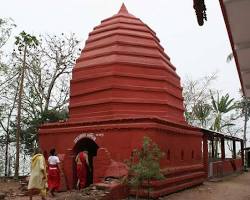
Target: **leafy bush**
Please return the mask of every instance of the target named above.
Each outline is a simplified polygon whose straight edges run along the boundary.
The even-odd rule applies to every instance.
[[[138,194],[139,190],[143,183],[147,183],[148,189],[148,197],[149,199],[150,184],[150,180],[156,180],[163,179],[164,177],[162,173],[160,171],[160,163],[159,163],[164,154],[165,153],[161,152],[157,144],[153,142],[150,138],[146,137],[144,137],[142,147],[139,149],[134,149],[129,160],[127,161],[126,162],[129,168],[128,185],[136,188],[136,199],[138,199]]]

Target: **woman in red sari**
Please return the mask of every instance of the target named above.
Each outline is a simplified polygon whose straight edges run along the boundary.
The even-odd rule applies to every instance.
[[[59,165],[60,161],[58,157],[57,155],[56,157],[56,151],[55,149],[51,149],[49,158],[48,159],[48,187],[50,191],[52,196],[55,196],[54,192],[59,189],[60,185],[60,172]]]
[[[89,167],[88,154],[88,152],[86,151],[81,151],[83,152],[79,152],[75,159],[77,167],[77,179],[78,177],[77,186],[80,190],[81,189],[85,187],[86,187],[87,181],[87,171]]]

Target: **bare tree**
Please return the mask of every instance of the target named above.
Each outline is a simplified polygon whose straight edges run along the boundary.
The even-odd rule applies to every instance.
[[[12,29],[16,26],[11,18],[8,19],[4,19],[0,18],[0,49],[4,46],[10,37],[12,32]]]
[[[4,171],[7,176],[9,169],[10,161],[8,161],[9,147],[10,143],[16,141],[16,158],[15,175],[17,178],[18,174],[20,144],[25,145],[24,152],[28,152],[27,148],[33,148],[33,143],[37,143],[37,127],[46,121],[54,121],[67,116],[66,109],[69,97],[69,84],[72,68],[79,53],[79,43],[74,34],[67,35],[63,34],[59,36],[52,36],[48,35],[35,37],[23,32],[16,39],[16,49],[13,50],[12,56],[7,63],[1,65],[0,72],[1,76],[0,81],[0,131],[5,134],[0,136],[3,140],[1,146],[5,145],[5,166]],[[16,131],[16,135],[12,135]]]
[[[216,80],[217,76],[217,72],[216,72],[209,75],[196,80],[193,80],[187,77],[183,84],[183,93],[184,99],[185,115],[186,119],[189,123],[193,125],[197,125],[197,120],[201,122],[202,126],[204,125],[207,126],[208,124],[204,121],[204,117],[208,117],[210,109],[208,105],[210,104],[211,100],[210,89],[211,91],[211,83]]]
[[[28,82],[31,87],[27,94],[28,98],[32,94],[36,103],[36,107],[31,111],[38,110],[40,113],[45,112],[52,108],[61,110],[60,109],[64,107],[68,101],[69,89],[69,82],[71,75],[72,68],[75,62],[75,59],[79,52],[78,46],[79,42],[75,37],[74,34],[68,36],[63,34],[60,36],[51,36],[47,35],[40,38],[41,44],[37,50],[32,56],[31,62],[29,64]],[[33,105],[34,102],[26,102],[30,105]],[[25,99],[28,101],[30,99]]]
[[[4,137],[5,145],[5,168],[4,173],[6,177],[8,174],[8,170],[7,168],[8,164],[8,160],[9,148],[10,138],[11,124],[13,124],[14,117],[13,115],[13,111],[14,111],[17,98],[17,90],[14,90],[15,94],[14,95],[14,99],[10,92],[6,93],[5,92],[6,96],[1,96],[3,101],[2,103],[1,101],[0,119],[0,125],[2,129],[5,133],[5,139]]]
[[[15,173],[15,178],[18,179],[19,173],[19,160],[20,146],[20,142],[21,122],[21,115],[22,103],[22,99],[24,87],[24,78],[26,70],[26,59],[29,53],[29,49],[35,48],[39,45],[38,41],[35,36],[28,34],[23,31],[24,32],[21,32],[19,36],[15,37],[16,38],[15,45],[17,45],[18,50],[21,58],[20,73],[19,85],[18,92],[17,112],[17,118],[16,141],[16,154]]]
[[[47,35],[39,37],[40,44],[37,49],[30,54],[27,63],[28,68],[27,72],[26,81],[27,86],[24,91],[23,103],[26,105],[23,110],[26,120],[24,130],[26,136],[26,144],[34,142],[37,143],[37,126],[47,121],[54,121],[67,118],[67,107],[69,96],[69,83],[70,81],[72,68],[75,62],[75,58],[79,53],[79,49],[78,47],[79,43],[74,34],[66,35],[62,34],[59,36],[53,36]]]
[[[13,73],[13,71],[9,70],[10,68],[11,62],[7,62],[8,57],[4,51],[2,51],[3,48],[9,39],[11,35],[13,28],[16,27],[12,19],[1,19],[0,17],[0,131],[1,129],[3,134],[0,134],[1,139],[2,143],[1,142],[1,147],[2,149],[4,145],[5,152],[5,156],[0,156],[3,158],[5,157],[4,162],[4,171],[5,177],[7,174],[8,156],[8,152],[9,146],[8,148],[10,137],[10,126],[12,118],[13,111],[15,106],[16,96],[15,88],[16,82],[17,81],[13,81],[17,78],[17,73]],[[3,60],[2,61],[3,56],[7,57]]]

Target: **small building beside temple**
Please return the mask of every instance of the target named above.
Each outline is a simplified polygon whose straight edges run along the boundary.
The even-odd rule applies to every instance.
[[[138,18],[129,13],[123,3],[120,10],[116,15],[104,20],[90,32],[84,48],[73,69],[70,87],[69,117],[67,121],[42,125],[39,130],[39,138],[41,148],[48,151],[52,148],[56,148],[62,159],[68,188],[75,188],[76,182],[75,157],[79,151],[88,150],[90,163],[92,170],[89,175],[89,183],[98,183],[104,178],[116,174],[121,174],[125,160],[129,158],[133,149],[140,147],[144,136],[148,136],[156,143],[165,154],[161,162],[162,171],[167,179],[154,185],[151,196],[160,196],[202,183],[207,178],[209,162],[208,155],[208,140],[214,137],[204,134],[204,130],[188,125],[184,117],[184,111],[182,89],[179,76],[177,75],[175,66],[170,62],[169,56],[165,53],[155,32]],[[242,158],[235,165],[237,170],[242,169]]]

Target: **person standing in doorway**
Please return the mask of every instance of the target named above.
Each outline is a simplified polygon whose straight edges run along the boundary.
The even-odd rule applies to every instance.
[[[77,179],[78,177],[77,183],[77,187],[78,189],[82,189],[82,188],[86,187],[87,181],[87,171],[89,167],[88,152],[89,151],[82,151],[78,153],[75,160],[77,167]]]
[[[30,200],[32,200],[32,196],[36,194],[40,194],[41,195],[41,199],[44,200],[46,199],[47,179],[46,168],[46,164],[45,159],[42,153],[41,149],[37,148],[35,151],[31,161],[31,174],[29,179],[28,188],[28,194],[30,198]]]
[[[56,151],[54,148],[50,150],[50,155],[48,159],[48,187],[52,196],[54,197],[55,196],[54,192],[59,189],[60,185],[60,166],[59,168],[60,161],[57,155],[56,156]]]

